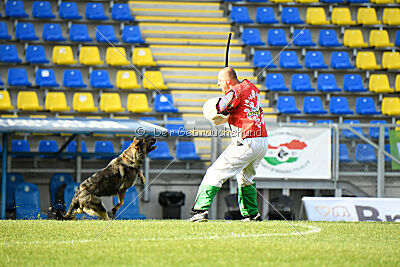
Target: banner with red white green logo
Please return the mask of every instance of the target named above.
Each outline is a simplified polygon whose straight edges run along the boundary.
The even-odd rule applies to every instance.
[[[328,128],[306,128],[298,127],[276,128],[269,127],[268,132],[268,151],[261,161],[255,177],[272,178],[278,178],[331,179],[331,130]]]

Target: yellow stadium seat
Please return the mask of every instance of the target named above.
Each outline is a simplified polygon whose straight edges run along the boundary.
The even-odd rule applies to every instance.
[[[138,113],[147,112],[151,112],[152,110],[150,107],[149,109],[147,97],[145,94],[129,94],[127,100],[127,107],[128,111]]]
[[[124,89],[137,89],[141,87],[138,84],[136,75],[134,71],[122,71],[122,70],[117,72],[116,85],[117,88]]]
[[[320,1],[318,0],[295,0],[295,2],[302,3],[316,3]]]
[[[101,65],[105,63],[100,59],[100,55],[98,47],[94,46],[84,46],[80,49],[79,58],[79,62],[84,65]]]
[[[130,65],[129,60],[128,58],[124,47],[108,47],[106,51],[106,62],[108,65],[117,66],[123,66]]]
[[[369,40],[371,48],[372,47],[391,47],[395,45],[392,43],[390,43],[388,33],[386,30],[371,30]]]
[[[333,24],[340,25],[355,25],[356,23],[351,17],[350,10],[347,8],[333,8],[331,18]]]
[[[36,92],[34,91],[21,91],[18,93],[17,100],[17,108],[21,110],[28,111],[37,111],[42,110],[42,106],[39,105],[38,97]]]
[[[314,25],[323,25],[330,24],[330,23],[327,19],[326,21],[326,16],[324,8],[320,7],[309,7],[308,9],[307,7],[306,18],[306,23]]]
[[[393,0],[371,0],[372,3],[381,4],[390,4],[396,2]]]
[[[400,25],[400,8],[385,8],[383,12],[383,16],[382,19],[384,24],[391,25]]]
[[[132,60],[133,64],[140,66],[155,66],[156,64],[153,59],[152,54],[150,48],[135,48],[133,52]]]
[[[376,64],[376,60],[374,52],[370,51],[365,51],[367,52],[359,52],[357,53],[356,62],[356,67],[360,69],[366,70],[381,69],[381,66]]]
[[[162,75],[160,71],[147,71],[144,73],[143,82],[143,87],[147,89],[158,89],[160,90],[167,89],[167,87],[164,83],[164,81]]]
[[[100,102],[100,109],[105,112],[121,112],[125,110],[121,105],[121,101],[120,96],[118,93],[104,93],[101,95]]]
[[[395,130],[396,131],[400,131],[400,127],[396,127]],[[400,120],[397,120],[396,123],[398,125],[400,125]]]
[[[18,115],[12,114],[3,114],[2,113],[1,118],[18,118]]]
[[[368,8],[360,7],[358,10],[357,16],[357,20],[358,24],[367,25],[381,24],[381,21],[378,21],[377,18],[376,12],[374,8]]]
[[[91,93],[83,92],[81,93],[75,93],[73,97],[73,108],[75,111],[82,112],[92,112],[97,111],[97,107],[94,106],[94,102],[93,97]]]
[[[53,112],[66,111],[70,110],[70,109],[67,105],[66,97],[64,93],[65,92],[48,92],[46,96],[45,103],[45,109]]]
[[[400,115],[400,98],[398,97],[384,97],[382,101],[382,114],[391,115]]]
[[[394,92],[394,89],[390,87],[388,78],[386,74],[372,74],[369,79],[369,90],[378,93],[389,93]]]
[[[385,69],[400,69],[400,52],[385,52],[383,53],[382,62],[382,68]]]
[[[54,46],[53,49],[52,56],[52,60],[54,64],[66,65],[75,64],[78,62],[75,60],[74,59],[72,50],[70,46]]]
[[[14,108],[13,104],[12,106],[11,103],[10,96],[8,91],[0,91],[0,110],[2,111],[13,110]]]
[[[288,3],[294,1],[292,0],[271,0],[271,2],[276,3]]]
[[[345,30],[343,40],[345,46],[352,47],[368,47],[368,45],[364,40],[361,30],[357,29],[356,30],[352,30],[348,29],[349,30]]]

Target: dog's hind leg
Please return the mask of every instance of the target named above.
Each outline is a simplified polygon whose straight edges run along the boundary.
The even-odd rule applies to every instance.
[[[100,198],[97,197],[92,195],[90,201],[86,202],[83,208],[83,211],[88,214],[92,216],[96,216],[101,218],[103,220],[110,220],[110,218],[109,218],[105,208],[102,203]]]
[[[119,201],[117,205],[112,209],[112,214],[114,218],[115,216],[115,215],[120,208],[121,208],[124,203],[124,199],[126,191],[122,191],[124,192],[120,192],[116,195],[118,196],[118,201]]]

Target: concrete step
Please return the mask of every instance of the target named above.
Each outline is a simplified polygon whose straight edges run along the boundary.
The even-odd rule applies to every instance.
[[[222,68],[226,65],[224,65],[224,61],[220,60],[221,61],[185,61],[179,60],[181,61],[175,60],[156,60],[156,64],[161,67],[168,66],[183,66],[196,67],[194,66],[203,67],[218,67]],[[236,68],[243,67],[243,68],[251,66],[249,62],[230,62],[229,66]]]
[[[167,44],[188,45],[221,45],[225,46],[227,41],[226,39],[227,37],[227,33],[224,38],[216,39],[209,36],[210,38],[177,38],[155,37],[151,37],[145,38],[147,43],[151,45],[154,44]],[[236,39],[232,39],[231,41],[231,45],[238,45],[239,41]]]
[[[140,22],[139,27],[141,31],[151,30],[156,31],[156,30],[163,31],[189,31],[194,32],[201,31],[205,31],[209,33],[220,32],[231,32],[231,24],[217,24],[183,23],[170,23],[162,22],[164,23],[144,22]]]
[[[211,68],[191,67],[161,67],[160,69],[163,75],[180,75],[201,76],[215,76],[215,81],[216,81],[218,73],[221,69],[222,68]],[[251,68],[237,68],[236,71],[237,75],[241,77],[253,77],[254,75],[254,70]]]
[[[222,39],[226,40],[229,34],[229,30],[228,32],[208,32],[204,30],[202,31],[198,31],[178,30],[141,30],[142,38],[193,38],[208,39]]]
[[[155,52],[157,53],[152,53],[154,59],[157,60],[168,60],[189,61],[219,61],[223,62],[225,59],[225,54],[209,54],[187,53],[165,52]],[[230,65],[234,62],[242,62],[246,59],[244,54],[237,54],[235,55],[230,55],[229,58]]]
[[[206,83],[210,84],[215,83],[216,88],[217,78],[215,75],[208,76],[204,76],[192,75],[193,76],[187,75],[164,75],[164,82],[169,83]],[[248,79],[250,80],[253,77],[248,76],[244,77],[245,76],[238,76],[239,80]]]
[[[192,9],[170,8],[157,8],[159,7],[154,8],[132,7],[131,11],[134,16],[170,16],[191,17],[214,18],[220,18],[224,15],[222,10],[212,10]]]
[[[135,17],[135,21],[142,22],[178,22],[199,23],[209,24],[222,23],[226,23],[228,22],[228,18],[224,17],[196,17],[190,16],[192,17],[184,16],[171,16],[167,15],[163,16],[147,15],[136,15]]]
[[[226,51],[226,47],[223,45],[218,46],[202,45],[171,45],[165,44],[163,45],[155,44],[150,45],[152,53],[181,53],[204,54],[222,54],[225,56]],[[229,53],[230,57],[234,55],[242,54],[242,47],[236,46],[230,46]]]
[[[185,9],[214,10],[220,10],[220,3],[216,2],[216,0],[213,4],[212,1],[203,2],[197,1],[191,1],[193,2],[185,1],[129,1],[130,7],[133,8],[153,8],[176,9]]]

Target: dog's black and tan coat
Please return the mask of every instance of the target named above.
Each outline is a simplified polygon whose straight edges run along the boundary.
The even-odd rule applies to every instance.
[[[156,142],[156,138],[142,139],[135,138],[130,146],[120,155],[111,161],[108,166],[93,175],[82,182],[74,196],[67,212],[63,219],[74,219],[76,214],[85,213],[99,217],[105,220],[109,220],[106,210],[101,201],[100,197],[118,195],[119,202],[112,210],[113,217],[123,204],[126,190],[135,184],[138,175],[143,185],[145,182],[145,178],[143,174],[140,170],[141,165],[142,165],[147,154],[155,149],[154,143]]]

